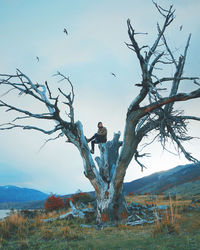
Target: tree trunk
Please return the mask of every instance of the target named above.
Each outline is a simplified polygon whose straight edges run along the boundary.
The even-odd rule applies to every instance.
[[[101,194],[97,196],[97,222],[100,223],[118,224],[121,220],[122,221],[128,217],[128,214],[126,201],[122,190],[117,196],[114,189],[110,188],[109,189],[103,192],[101,192]]]
[[[94,187],[96,193],[97,207],[97,223],[117,223],[128,216],[127,207],[123,191],[123,181],[114,189],[114,174],[119,154],[119,149],[122,145],[122,141],[119,141],[120,136],[120,132],[114,134],[114,138],[106,143],[101,143],[98,145],[100,152],[100,157],[95,157],[95,161],[97,162],[97,166],[95,165],[83,132],[82,125],[79,121],[76,124],[78,137],[74,140],[71,136],[71,141],[77,146],[81,154],[83,161],[84,169],[84,173]]]
[[[100,157],[96,157],[95,159],[97,163],[99,168],[99,172],[104,182],[104,184],[99,193],[96,193],[97,203],[97,223],[108,223],[115,224],[128,217],[127,206],[123,191],[123,185],[119,190],[115,190],[113,184],[112,179],[119,153],[119,149],[122,144],[119,140],[120,132],[114,134],[113,140],[106,143],[99,144],[100,153]]]

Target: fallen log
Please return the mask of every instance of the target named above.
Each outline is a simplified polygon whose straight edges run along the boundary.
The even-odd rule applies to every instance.
[[[45,219],[41,220],[44,222],[52,222],[58,220],[65,219],[80,218],[82,219],[86,217],[86,214],[91,213],[91,214],[95,212],[96,211],[92,208],[86,208],[81,210],[76,208],[72,202],[73,201],[70,201],[70,205],[72,209],[73,210],[69,212],[61,215],[57,217]]]

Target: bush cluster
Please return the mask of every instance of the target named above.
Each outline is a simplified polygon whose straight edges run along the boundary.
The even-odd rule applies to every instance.
[[[46,211],[50,211],[57,210],[64,208],[65,206],[63,199],[58,196],[52,195],[50,197],[49,196],[45,202],[44,207]]]
[[[65,202],[61,197],[54,195],[49,196],[45,202],[44,207],[46,211],[52,211],[59,210],[63,208],[67,208],[66,209],[70,208],[70,202],[71,200],[74,205],[78,205],[82,203],[85,204],[89,204],[87,203],[92,202],[95,200],[90,194],[81,192],[79,193],[73,194],[70,198],[66,198]]]

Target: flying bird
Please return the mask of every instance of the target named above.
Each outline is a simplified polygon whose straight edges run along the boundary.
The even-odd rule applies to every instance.
[[[37,56],[36,58],[39,63],[39,57]]]
[[[67,35],[68,35],[68,32],[66,28],[64,28],[63,32]]]
[[[183,27],[183,25],[181,25],[179,29],[181,31]]]
[[[112,74],[115,78],[117,76],[112,72],[111,71],[111,76]]]

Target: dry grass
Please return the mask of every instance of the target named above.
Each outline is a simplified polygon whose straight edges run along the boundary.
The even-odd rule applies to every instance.
[[[47,213],[43,213],[39,215],[40,220],[41,219],[54,218],[66,213],[71,211],[73,209],[70,208],[66,210],[54,211],[52,211]]]
[[[40,227],[45,223],[42,221],[43,217],[42,215],[37,215],[34,219],[33,223],[33,227]]]
[[[156,223],[154,225],[153,231],[153,235],[154,237],[159,234],[162,233],[169,234],[176,233],[174,234],[179,234],[179,224],[178,219],[182,218],[179,216],[181,215],[176,214],[174,210],[175,209],[169,209],[171,210],[166,210],[163,214],[161,220],[156,221]]]
[[[180,206],[186,202],[180,200],[174,201],[171,200],[165,201],[162,196],[157,196],[157,200],[152,201],[158,205],[167,204],[169,205],[169,209],[162,212],[162,219],[153,225],[146,225],[133,227],[124,225],[120,225],[117,227],[109,227],[102,230],[97,230],[93,228],[81,228],[80,225],[88,222],[80,219],[74,219],[69,221],[65,220],[60,220],[49,223],[43,223],[42,218],[56,217],[60,214],[65,212],[57,213],[53,212],[46,214],[37,215],[34,219],[25,219],[19,214],[13,214],[4,221],[0,221],[0,249],[50,249],[48,250],[55,249],[113,249],[200,249],[200,212],[190,211],[186,209],[186,205]],[[129,203],[133,201],[145,204],[149,200],[149,196],[142,196],[138,196],[128,197]]]
[[[131,202],[135,202],[140,203],[144,205],[153,205],[151,206],[158,205],[156,206],[165,205],[169,205],[169,201],[170,202],[174,205],[174,203],[177,207],[182,206],[189,206],[187,205],[191,204],[191,200],[182,200],[181,197],[177,197],[177,199],[175,201],[171,199],[170,200],[170,201],[165,199],[165,195],[130,195],[126,197],[127,203],[130,204]]]
[[[21,215],[17,213],[14,213],[12,214],[4,220],[2,221],[0,221],[0,233],[1,237],[7,239],[11,238],[13,234],[19,237],[25,232],[26,225],[27,223],[27,219],[26,219]]]

